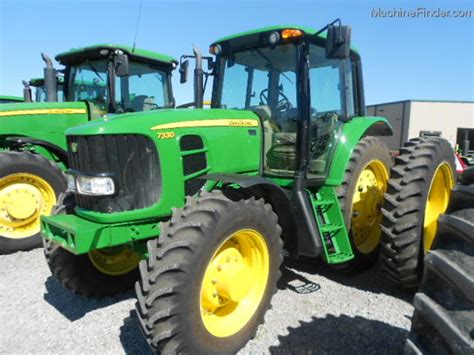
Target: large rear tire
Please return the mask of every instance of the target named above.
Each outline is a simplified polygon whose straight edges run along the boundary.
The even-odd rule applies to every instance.
[[[66,190],[67,185],[65,176],[61,170],[56,164],[40,155],[29,152],[2,152],[0,156],[0,254],[7,254],[22,250],[29,250],[41,246],[40,225],[40,215],[50,215],[60,193]]]
[[[57,244],[43,238],[44,253],[49,268],[52,274],[65,288],[74,293],[87,297],[93,297],[98,298],[116,295],[127,291],[131,289],[138,278],[138,266],[141,256],[126,246],[95,250],[83,255],[75,255],[62,248]],[[54,210],[55,215],[60,214],[73,213],[74,205],[74,195],[70,194],[61,194],[59,200],[60,204]]]
[[[203,193],[198,199],[188,198],[184,208],[174,210],[170,221],[162,224],[159,238],[148,242],[149,259],[140,263],[141,281],[136,284],[137,298],[137,311],[142,330],[153,351],[165,354],[185,353],[190,354],[234,354],[253,337],[270,304],[280,273],[282,243],[280,239],[281,229],[277,223],[277,217],[272,211],[271,206],[252,197],[246,200],[231,201],[220,192]]]
[[[434,353],[453,354],[474,354],[474,184],[474,178],[468,186],[457,185],[452,193],[448,214],[439,217],[438,231],[433,250],[425,258],[424,274],[419,293],[415,294],[414,303],[415,309],[413,317],[411,332],[406,344],[406,354]]]
[[[368,136],[362,138],[353,151],[345,173],[344,183],[336,189],[340,202],[346,226],[349,232],[349,237],[355,257],[352,261],[341,266],[355,270],[363,270],[373,265],[378,259],[381,234],[380,224],[382,219],[381,208],[389,177],[392,159],[388,148],[378,137]]]
[[[417,138],[406,142],[395,162],[382,211],[384,216],[382,224],[383,233],[381,259],[383,265],[391,280],[401,287],[406,288],[417,287],[422,273],[424,256],[428,253],[435,238],[437,221],[440,215],[445,212],[448,206],[450,194],[456,180],[455,175],[454,152],[448,141],[440,138]]]

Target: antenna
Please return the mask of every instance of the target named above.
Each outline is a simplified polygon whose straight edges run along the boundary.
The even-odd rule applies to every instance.
[[[132,53],[135,51],[136,43],[137,36],[140,22],[141,16],[141,12],[142,8],[143,0],[140,0],[139,9],[137,19],[136,27],[135,32],[133,45],[132,49]]]

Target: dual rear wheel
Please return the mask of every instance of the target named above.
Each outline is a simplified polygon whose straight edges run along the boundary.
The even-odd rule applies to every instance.
[[[337,192],[352,248],[355,255],[354,259],[348,263],[338,266],[354,270],[360,270],[368,268],[378,260],[381,231],[380,224],[382,220],[381,208],[384,200],[384,195],[387,190],[392,160],[388,147],[378,138],[370,135],[362,138],[354,149],[345,172],[343,183],[337,188]]]
[[[396,158],[382,212],[384,216],[382,223],[383,236],[381,241],[382,249],[381,258],[383,266],[392,281],[404,288],[412,288],[418,286],[423,269],[423,260],[431,249],[435,240],[439,216],[447,210],[451,193],[456,181],[455,177],[454,152],[448,141],[440,138],[417,138],[409,141],[405,144]]]

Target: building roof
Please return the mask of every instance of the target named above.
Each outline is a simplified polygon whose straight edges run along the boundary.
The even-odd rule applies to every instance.
[[[379,106],[384,105],[395,104],[413,102],[418,102],[437,103],[457,103],[470,104],[474,104],[474,101],[453,100],[436,100],[424,99],[426,100],[420,99],[407,99],[405,100],[401,100],[388,102],[373,104],[367,105],[367,107]]]

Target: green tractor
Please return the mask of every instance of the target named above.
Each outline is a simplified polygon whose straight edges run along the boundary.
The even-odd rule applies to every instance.
[[[45,89],[47,102],[30,102],[0,105],[0,254],[9,253],[19,250],[27,250],[41,245],[40,228],[40,216],[50,214],[61,193],[65,191],[67,186],[65,171],[70,168],[67,156],[65,130],[101,117],[107,120],[115,119],[115,113],[136,112],[175,107],[171,84],[171,73],[175,69],[177,62],[174,58],[154,52],[117,45],[105,44],[76,49],[59,54],[56,58],[64,67],[64,87],[64,102],[57,102],[58,92],[58,76],[51,63],[45,68],[45,79],[40,87]]]
[[[142,330],[153,351],[165,353],[235,353],[255,334],[275,293],[283,256],[321,258],[335,268],[362,270],[378,260],[382,230],[384,196],[394,187],[405,198],[404,181],[390,180],[392,168],[392,157],[378,136],[391,134],[391,128],[384,118],[366,116],[360,54],[350,47],[350,28],[335,21],[319,31],[296,26],[274,26],[222,38],[211,45],[213,82],[211,109],[182,109],[136,114],[133,121],[126,119],[99,120],[67,131],[70,191],[64,195],[55,215],[41,218],[46,258],[53,275],[69,290],[88,297],[109,296],[132,287],[136,278],[137,312]],[[421,154],[426,160],[442,166],[442,172],[452,177],[453,154],[445,159],[444,150],[449,150],[441,139],[425,140]],[[441,160],[424,154],[427,146],[436,150]],[[197,84],[196,107],[202,107],[202,92]],[[415,207],[422,210],[429,194],[424,193]],[[421,178],[432,181],[434,174],[429,168]],[[434,214],[444,212],[441,203],[429,210]],[[436,191],[443,188],[435,176]],[[420,245],[423,235],[417,234],[415,238]],[[443,191],[449,195],[448,182]],[[407,160],[406,170],[413,168]]]
[[[82,93],[78,98],[80,100],[86,100],[90,97],[97,96],[101,95],[107,88],[106,83],[102,83],[97,80],[95,81],[86,81],[76,80],[75,84],[78,88],[78,91]],[[27,102],[47,102],[46,94],[46,90],[43,78],[35,78],[27,82],[23,82],[25,88],[30,89],[31,87],[35,87],[34,100],[28,101]],[[63,88],[64,82],[64,78],[61,76],[57,76],[57,100],[53,100],[61,102],[64,101],[64,92]]]
[[[34,94],[27,99],[25,99],[25,102],[47,102],[46,95],[46,91],[45,82],[44,78],[33,78],[27,82],[23,80],[24,89],[29,90],[34,87]],[[64,78],[61,76],[57,76],[57,101],[61,102],[64,101],[64,95],[63,90]]]

